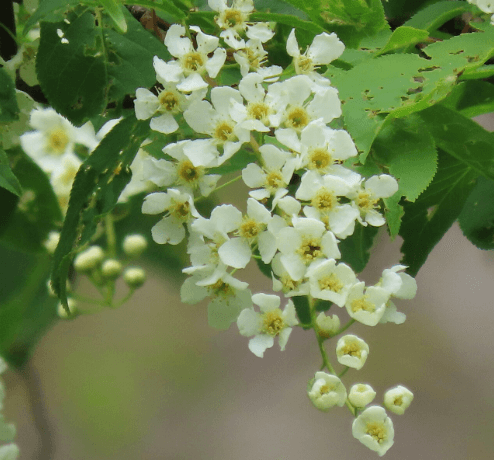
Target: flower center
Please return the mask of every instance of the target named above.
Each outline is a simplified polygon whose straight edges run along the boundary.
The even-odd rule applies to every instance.
[[[343,348],[342,350],[344,355],[349,355],[351,356],[360,358],[361,356],[361,350],[358,344],[356,343],[347,343]]]
[[[310,122],[310,118],[306,111],[303,107],[294,107],[289,110],[287,115],[287,119],[286,123],[287,127],[292,128],[296,130],[300,130],[304,128]]]
[[[366,433],[373,437],[375,441],[376,441],[380,444],[385,441],[386,437],[386,430],[382,422],[369,422],[366,427]]]
[[[354,313],[355,313],[362,310],[365,311],[372,313],[375,311],[375,304],[369,301],[367,295],[365,295],[360,298],[356,299],[351,302],[351,308]]]
[[[262,332],[272,336],[278,335],[286,326],[281,316],[281,309],[275,309],[275,310],[267,312],[263,314],[262,323]]]
[[[213,292],[216,296],[228,297],[233,296],[234,292],[231,286],[220,279],[215,283],[213,285],[209,286],[209,290]]]
[[[64,153],[69,142],[69,138],[67,135],[65,130],[61,127],[53,129],[49,134],[47,144],[47,150],[59,155]]]
[[[295,59],[295,66],[297,74],[302,73],[308,73],[314,70],[314,66],[311,59],[304,55],[302,55]]]
[[[202,171],[200,167],[195,167],[190,160],[185,160],[180,163],[178,169],[177,167],[177,172],[180,179],[184,182],[188,184],[193,183],[197,181],[201,175]]]
[[[344,286],[344,285],[334,273],[332,273],[328,275],[323,277],[319,280],[319,286],[321,290],[330,290],[337,293],[341,291]]]
[[[266,184],[268,189],[272,190],[276,190],[284,186],[285,184],[281,172],[277,171],[272,171],[267,175],[266,180]]]
[[[182,57],[182,66],[186,71],[186,73],[198,72],[202,68],[204,64],[204,59],[201,53],[197,52],[198,51],[194,51],[186,54]]]
[[[179,100],[178,95],[171,91],[162,91],[158,96],[158,102],[159,100],[161,110],[168,112],[177,112],[179,108]]]
[[[257,102],[253,103],[248,103],[247,111],[250,117],[262,121],[264,124],[267,119],[270,109],[266,103],[262,102]]]
[[[216,127],[214,133],[214,137],[219,141],[223,143],[229,141],[233,141],[236,137],[233,132],[233,126],[229,123],[225,121],[221,121]]]
[[[377,207],[378,199],[373,199],[371,193],[364,191],[360,191],[362,192],[359,192],[357,197],[355,201],[356,201],[357,206],[364,212],[368,212]]]
[[[316,238],[304,238],[303,242],[297,252],[303,258],[305,262],[309,262],[313,260],[322,256],[322,252],[320,244],[320,239]]]
[[[312,198],[311,203],[312,206],[320,211],[326,212],[330,211],[337,205],[338,201],[334,194],[327,190],[328,189],[323,188],[317,192],[315,196]]]
[[[175,202],[173,207],[170,211],[170,213],[178,219],[183,221],[188,219],[190,212],[190,204],[187,200],[183,202]]]
[[[244,17],[241,11],[234,9],[229,9],[224,12],[223,23],[225,27],[229,28],[242,29],[244,22]]]
[[[257,222],[251,218],[247,218],[241,225],[239,231],[240,235],[246,239],[255,238],[262,230],[263,225]]]
[[[331,155],[326,149],[320,148],[316,148],[310,153],[309,158],[309,163],[308,165],[309,169],[325,170],[329,166],[333,165],[333,160]]]

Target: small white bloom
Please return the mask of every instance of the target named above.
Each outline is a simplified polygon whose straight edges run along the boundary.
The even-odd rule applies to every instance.
[[[344,306],[349,292],[356,281],[356,276],[352,269],[347,265],[343,263],[337,264],[333,257],[321,262],[311,265],[307,271],[306,275],[309,279],[310,289],[311,295],[316,298],[331,301],[340,307]]]
[[[248,337],[254,336],[249,342],[249,348],[257,357],[262,357],[266,349],[272,347],[274,343],[274,337],[278,336],[281,352],[285,349],[286,344],[291,333],[292,327],[298,324],[293,302],[290,299],[282,312],[280,308],[280,298],[275,295],[269,295],[261,293],[252,296],[253,303],[259,306],[261,313],[256,312],[253,308],[243,309],[237,320],[237,325],[241,334]]]
[[[357,282],[350,290],[345,305],[350,316],[361,323],[370,326],[375,326],[381,319],[385,312],[387,302],[389,298],[389,293],[383,288],[376,286],[372,286],[365,288],[365,282]]]
[[[384,399],[384,404],[387,409],[396,414],[402,415],[405,411],[410,405],[414,397],[413,393],[404,386],[399,385],[385,392]]]
[[[277,253],[274,257],[271,263],[273,286],[273,290],[277,292],[282,291],[286,297],[301,295],[309,295],[309,286],[308,282],[303,282],[303,280],[294,280],[290,275],[281,262],[282,253]]]
[[[345,404],[347,393],[344,385],[338,377],[324,372],[319,371],[315,373],[315,378],[310,391],[308,391],[308,395],[315,407],[322,411],[327,411],[336,405],[341,407]]]
[[[354,335],[349,334],[342,337],[337,341],[336,353],[338,361],[343,365],[359,370],[364,365],[369,353],[369,348],[366,342]]]
[[[316,319],[317,331],[320,336],[325,338],[329,338],[339,330],[340,326],[340,321],[337,315],[335,314],[331,316],[326,316],[324,312],[320,312]]]
[[[348,396],[349,401],[353,406],[358,408],[362,408],[371,403],[375,397],[376,393],[370,385],[366,384],[354,384],[350,389]]]
[[[312,44],[307,49],[303,56],[300,52],[298,43],[295,34],[295,29],[292,29],[287,41],[287,51],[289,55],[293,57],[296,74],[304,74],[309,75],[312,79],[313,75],[316,79],[321,76],[314,71],[319,65],[326,65],[339,57],[343,53],[345,46],[338,38],[335,33],[327,34],[325,32],[314,37]]]
[[[403,265],[395,265],[389,269],[385,269],[382,274],[381,281],[377,284],[389,292],[391,296],[403,299],[411,299],[415,297],[417,289],[416,279],[404,272],[407,267]]]
[[[352,435],[370,449],[377,452],[380,456],[384,455],[394,442],[394,430],[392,421],[386,414],[385,409],[379,406],[371,406],[363,411],[354,421],[352,427]]]
[[[240,32],[246,29],[247,25],[246,23],[249,17],[249,15],[254,9],[254,4],[252,0],[233,0],[231,7],[228,7],[227,0],[208,0],[208,4],[211,9],[219,13],[219,15],[215,17],[215,21],[220,28],[226,30],[230,29],[236,32]]]
[[[391,176],[383,174],[378,176],[373,176],[366,180],[364,184],[357,187],[347,196],[352,199],[355,206],[359,209],[361,216],[360,221],[363,225],[382,226],[386,221],[379,211],[379,202],[381,198],[388,198],[395,194],[398,190],[398,182]]]
[[[279,66],[264,67],[268,54],[263,47],[263,41],[254,37],[247,41],[244,47],[240,48],[234,53],[233,57],[240,67],[241,74],[244,78],[249,72],[255,72],[259,74],[267,81],[274,81],[278,79],[280,74],[283,72],[283,68]],[[249,31],[247,31],[247,35],[249,35]]]

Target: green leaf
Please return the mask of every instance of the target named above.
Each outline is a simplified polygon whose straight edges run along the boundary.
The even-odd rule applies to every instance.
[[[118,31],[124,35],[127,31],[127,23],[123,11],[127,9],[115,0],[98,0],[103,6],[106,13],[110,16]]]
[[[141,6],[164,13],[168,17],[173,19],[181,23],[186,17],[186,13],[179,8],[175,6],[174,2],[170,0],[160,0],[160,2],[146,1],[139,0],[137,1],[132,1],[132,5],[136,5]]]
[[[323,32],[324,32],[324,28],[310,21],[303,20],[295,16],[285,14],[269,13],[255,13],[250,16],[251,21],[268,22],[275,22],[280,24],[284,24],[297,29],[298,30],[303,30],[310,33],[310,35],[314,36]]]
[[[341,260],[347,264],[357,273],[363,271],[369,260],[370,256],[370,250],[373,244],[376,234],[377,236],[378,228],[369,225],[365,226],[357,223],[353,234],[340,242],[339,247],[341,254]]]
[[[22,195],[22,188],[18,180],[14,174],[9,164],[9,159],[7,155],[4,150],[0,149],[0,187],[2,187],[14,194],[18,196]]]
[[[391,36],[385,46],[379,51],[374,55],[377,56],[396,51],[400,49],[412,46],[418,43],[426,40],[429,34],[427,31],[417,29],[410,27],[405,26],[401,26],[394,30]]]
[[[307,296],[295,296],[291,297],[292,302],[293,301],[298,318],[303,328],[310,327],[311,322],[311,318],[309,301]]]
[[[403,206],[400,204],[401,198],[400,193],[397,193],[391,197],[387,198],[383,200],[385,205],[385,216],[388,228],[389,233],[392,241],[399,233],[404,212]]]
[[[7,203],[2,199],[0,206],[2,218],[0,222],[0,238],[2,242],[7,243],[20,250],[32,252],[44,251],[43,244],[49,233],[62,221],[62,217],[58,202],[47,176],[21,149],[10,150],[12,155],[13,172],[18,179],[22,189],[16,208],[11,210],[9,218],[4,207]]]
[[[379,163],[386,165],[390,174],[399,180],[399,197],[403,196],[409,201],[415,201],[418,197],[430,184],[437,170],[437,153],[432,135],[428,132],[426,123],[417,115],[403,119],[398,119],[381,131],[373,145],[372,151],[375,158]]]
[[[404,203],[405,214],[402,220],[400,235],[404,240],[401,250],[403,254],[402,263],[408,266],[407,272],[415,276],[426,260],[429,254],[458,217],[470,193],[474,186],[477,175],[471,168],[466,167],[464,163],[440,150],[439,151],[438,171],[431,184],[423,194],[413,203]]]
[[[481,175],[490,179],[494,179],[494,134],[487,131],[475,122],[452,110],[442,106],[438,105],[420,113],[421,118],[425,121],[438,146],[449,154],[468,167],[475,171],[477,175]]]
[[[446,99],[441,102],[442,105],[458,112],[462,115],[468,118],[472,118],[487,113],[494,112],[494,84],[484,81],[466,81],[457,85]]]
[[[494,181],[487,179],[483,177],[479,177],[477,183],[471,193],[468,197],[460,214],[458,220],[464,235],[475,245],[481,249],[494,249]]]
[[[256,157],[253,153],[243,149],[239,151],[222,165],[209,170],[209,173],[214,174],[218,174],[222,175],[233,172],[238,172],[245,168],[248,164],[256,161]]]
[[[58,22],[63,18],[62,14],[70,8],[76,5],[80,4],[80,0],[44,0],[39,2],[39,5],[36,11],[27,20],[23,30],[23,34],[26,35],[29,30],[40,21]]]
[[[441,1],[427,6],[414,15],[411,19],[404,23],[404,26],[412,27],[416,29],[422,29],[431,32],[436,30],[450,20],[467,12],[474,11],[475,7],[467,2],[461,1]]]
[[[71,193],[68,209],[62,230],[60,240],[54,255],[52,278],[53,288],[65,306],[67,302],[65,284],[69,268],[73,255],[79,247],[90,241],[99,220],[114,207],[122,190],[131,178],[129,167],[133,160],[143,140],[149,132],[149,124],[147,120],[137,121],[132,110],[130,115],[119,122],[105,137],[80,168],[75,178]]]
[[[18,119],[19,109],[17,102],[16,96],[15,85],[10,77],[4,69],[0,67],[0,122],[8,122],[13,121]]]
[[[0,259],[10,261],[0,271],[5,288],[0,295],[0,354],[13,366],[20,367],[27,361],[35,345],[45,331],[57,319],[56,310],[56,299],[49,297],[47,285],[50,269],[50,262],[45,253],[41,256],[29,255],[9,250],[0,246]],[[26,267],[31,267],[27,271]]]
[[[127,33],[123,35],[111,29],[104,30],[105,37],[108,42],[108,50],[109,58],[112,63],[107,70],[112,83],[109,94],[110,99],[121,99],[127,94],[134,94],[137,87],[152,87],[156,81],[156,75],[153,65],[153,57],[157,56],[165,61],[169,60],[170,56],[165,46],[139,23],[128,11],[124,11],[128,27]]]
[[[41,33],[39,49],[36,61],[37,75],[43,92],[54,109],[75,124],[80,125],[90,117],[95,116],[101,112],[105,106],[107,78],[105,62],[103,57],[99,51],[95,51],[96,29],[94,16],[87,12],[73,20],[70,24],[64,22],[56,23],[41,23]],[[63,43],[57,32],[60,29],[68,43]]]

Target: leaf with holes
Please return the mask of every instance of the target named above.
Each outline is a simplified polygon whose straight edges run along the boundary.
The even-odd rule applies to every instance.
[[[97,224],[103,215],[111,211],[117,202],[119,196],[126,184],[130,181],[131,175],[128,169],[134,158],[142,142],[150,131],[148,120],[137,121],[133,112],[129,116],[120,121],[105,137],[80,168],[75,178],[70,197],[68,209],[57,248],[54,255],[52,278],[52,284],[55,291],[65,306],[67,305],[66,290],[66,281],[69,267],[73,255],[78,247],[88,242],[93,235]]]
[[[414,276],[416,275],[432,250],[458,217],[474,185],[478,174],[462,162],[439,149],[438,171],[431,184],[421,196],[413,203],[404,203],[405,214],[403,218],[399,234],[404,240],[401,250],[403,254],[402,263],[408,266],[407,272]]]
[[[90,117],[98,115],[106,105],[106,89],[107,81],[106,64],[103,56],[96,45],[97,33],[94,17],[89,11],[69,22],[49,23],[45,22],[41,23],[40,43],[36,61],[37,76],[44,94],[53,108],[76,125],[80,125]]]

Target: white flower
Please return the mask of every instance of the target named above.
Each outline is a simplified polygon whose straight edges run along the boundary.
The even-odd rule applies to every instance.
[[[304,214],[308,217],[320,220],[339,238],[345,238],[353,233],[355,224],[355,220],[359,217],[359,211],[349,204],[340,204],[339,197],[345,196],[351,189],[351,185],[341,178],[336,176],[326,175],[322,176],[314,171],[308,171],[302,177],[301,183],[295,195],[297,199],[310,202],[310,206],[304,206]]]
[[[352,435],[370,449],[377,452],[380,456],[384,455],[394,442],[394,430],[392,421],[386,414],[385,409],[379,406],[371,406],[363,411],[354,421],[352,427]]]
[[[408,267],[403,265],[395,265],[389,269],[385,269],[382,274],[381,281],[377,284],[389,292],[391,296],[403,299],[411,299],[415,297],[417,289],[416,280],[411,276],[403,272]]]
[[[295,167],[295,163],[288,153],[281,150],[271,144],[265,144],[260,147],[260,151],[264,166],[262,168],[255,163],[251,163],[241,171],[243,180],[248,187],[259,189],[250,192],[249,195],[258,200],[268,199],[271,195],[275,195],[275,199],[280,198],[288,192],[286,188],[292,178]]]
[[[338,248],[336,239],[331,231],[326,231],[323,223],[315,219],[303,218],[293,218],[293,227],[282,228],[277,235],[277,242],[278,248],[282,254],[280,260],[292,279],[297,281],[303,278],[305,274],[307,266],[317,260],[325,257],[333,259],[341,256]]]
[[[329,87],[316,91],[314,83],[305,75],[298,75],[281,82],[274,83],[268,87],[268,95],[273,101],[273,106],[277,106],[277,112],[269,117],[271,125],[276,127],[280,126],[300,133],[311,121],[321,118],[324,123],[329,123],[334,119],[341,116],[341,104],[339,99],[337,89]]]
[[[376,393],[370,385],[366,384],[354,384],[350,389],[348,396],[349,401],[353,406],[358,408],[362,408],[372,402],[376,395]]]
[[[378,176],[373,176],[366,180],[364,184],[357,187],[347,197],[352,199],[354,204],[360,211],[361,216],[360,221],[363,225],[381,226],[385,224],[385,220],[378,210],[380,199],[390,197],[398,191],[398,182],[391,176],[383,174]]]
[[[184,282],[181,289],[181,296],[182,302],[194,304],[209,296],[212,299],[208,305],[208,324],[218,329],[226,330],[238,318],[239,314],[243,309],[252,307],[251,291],[247,288],[248,284],[236,279],[225,271],[223,271],[215,282],[210,284],[204,284],[205,282],[210,283],[214,278],[206,271],[195,274]],[[218,269],[214,271],[218,274]]]
[[[347,395],[346,389],[340,379],[334,375],[319,371],[315,373],[315,379],[309,392],[308,390],[308,395],[315,407],[322,411],[327,411],[336,405],[342,407],[345,403]]]
[[[273,286],[273,290],[277,292],[282,291],[286,297],[305,295],[309,295],[309,286],[308,282],[303,282],[303,280],[293,280],[290,275],[281,262],[282,253],[277,253],[274,257],[271,263]]]
[[[494,13],[494,1],[492,0],[468,0],[468,2],[475,5],[484,12],[487,13]]]
[[[79,128],[74,127],[69,121],[50,108],[44,109],[36,109],[31,112],[30,120],[30,124],[36,131],[23,134],[20,138],[21,145],[24,150],[45,172],[50,173],[59,167],[62,160],[65,155],[74,155],[74,147],[76,143],[84,145],[91,150],[98,144],[92,125],[89,122]]]
[[[382,288],[377,286],[372,286],[365,288],[365,282],[357,282],[350,290],[345,305],[350,316],[361,323],[370,326],[374,326],[380,321],[386,310],[386,303],[389,298],[389,292]]]
[[[285,349],[286,344],[291,333],[292,327],[298,324],[296,317],[294,304],[290,299],[282,312],[280,308],[280,298],[275,295],[269,295],[261,293],[252,296],[253,303],[259,306],[261,313],[256,312],[253,308],[244,309],[240,314],[237,320],[237,324],[241,335],[249,337],[254,336],[249,342],[249,350],[258,357],[262,357],[266,349],[272,347],[274,343],[274,337],[278,336],[281,352]]]
[[[292,29],[287,41],[287,53],[293,58],[296,74],[304,74],[308,75],[316,81],[320,80],[324,78],[314,71],[321,65],[326,65],[339,57],[343,53],[345,46],[338,38],[335,33],[327,34],[325,32],[314,37],[312,44],[307,49],[303,56],[300,52],[298,43],[295,34],[295,29]]]
[[[343,365],[359,370],[364,365],[369,353],[369,348],[366,342],[354,335],[349,334],[342,337],[337,341],[336,353],[338,361]]]
[[[195,49],[191,40],[185,36],[185,27],[174,23],[167,32],[165,39],[165,43],[171,55],[177,58],[177,60],[166,63],[160,60],[155,62],[155,69],[163,78],[168,83],[177,83],[177,89],[186,92],[196,91],[205,88],[209,85],[203,80],[202,75],[207,74],[212,78],[216,77],[224,63],[226,58],[226,51],[222,48],[218,48],[219,38],[204,34],[199,27],[191,26],[190,29],[196,32],[197,49]],[[213,53],[212,57],[208,56]]]
[[[330,337],[338,331],[340,327],[340,321],[337,315],[326,316],[324,312],[320,312],[316,319],[317,332],[321,337],[328,338]]]
[[[262,45],[263,41],[257,38],[252,38],[245,43],[245,47],[240,48],[235,52],[233,56],[235,60],[240,66],[241,75],[245,77],[250,71],[258,73],[266,80],[272,81],[277,80],[279,76],[283,71],[283,67],[277,66],[263,67],[268,54],[264,49]],[[247,33],[249,36],[249,31]]]
[[[203,196],[209,195],[214,188],[220,177],[219,175],[206,175],[206,167],[210,166],[211,160],[214,161],[214,155],[209,155],[206,148],[203,154],[203,158],[205,164],[201,164],[200,158],[191,157],[188,151],[191,143],[200,141],[183,140],[173,144],[168,144],[162,151],[176,161],[161,160],[157,160],[151,157],[147,160],[143,166],[143,176],[160,187],[174,185],[182,186],[191,193],[198,188]]]
[[[50,175],[50,182],[57,197],[60,207],[64,213],[67,210],[72,186],[76,175],[82,163],[82,162],[74,153],[68,153],[60,157],[57,167],[56,165]]]
[[[216,87],[211,90],[211,98],[212,104],[205,100],[194,102],[184,113],[184,118],[192,129],[197,132],[209,135],[211,139],[210,141],[212,145],[223,147],[223,155],[218,158],[218,164],[221,164],[228,159],[239,150],[243,143],[248,142],[250,137],[249,130],[239,124],[231,117],[230,112],[234,101],[243,105],[243,99],[240,92],[230,87]]]
[[[335,258],[331,258],[311,265],[308,269],[306,275],[309,279],[310,289],[311,295],[316,298],[331,301],[340,307],[344,306],[349,292],[356,281],[356,276],[352,269],[347,265],[343,263],[337,264]]]
[[[158,192],[147,195],[144,200],[141,211],[145,214],[158,214],[165,213],[164,217],[156,224],[152,228],[151,232],[154,241],[160,244],[164,244],[168,243],[174,245],[179,244],[185,236],[184,224],[188,224],[192,219],[200,217],[199,213],[195,210],[193,199],[189,193],[181,191],[177,189],[169,188],[166,193]]]
[[[211,9],[219,13],[219,15],[215,17],[215,21],[219,27],[225,30],[231,29],[237,32],[245,30],[247,26],[246,22],[249,18],[249,14],[254,10],[254,5],[252,0],[233,0],[231,8],[227,6],[227,0],[208,0],[208,4]]]
[[[396,414],[402,415],[405,411],[410,405],[414,397],[413,393],[404,386],[399,385],[385,392],[384,399],[384,404],[387,409]]]

